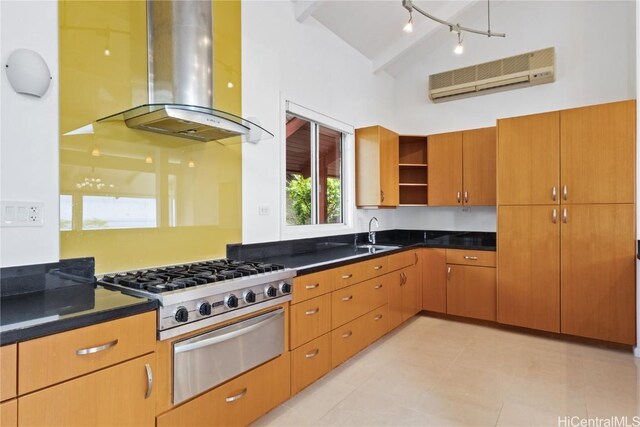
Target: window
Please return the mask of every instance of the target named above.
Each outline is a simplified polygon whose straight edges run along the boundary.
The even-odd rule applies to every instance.
[[[286,225],[331,224],[344,224],[344,202],[343,157],[345,136],[342,132],[311,120],[306,119],[288,112],[286,118]]]

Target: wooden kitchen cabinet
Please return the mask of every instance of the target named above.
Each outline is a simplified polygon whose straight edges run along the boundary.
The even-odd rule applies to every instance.
[[[295,277],[293,280],[292,305],[327,293],[332,291],[333,285],[332,286],[333,275],[331,270],[324,270],[319,272]]]
[[[408,251],[404,254],[409,254],[414,261],[411,265],[391,273],[387,274],[387,281],[389,288],[389,302],[388,306],[389,314],[389,329],[392,330],[417,313],[422,310],[422,285],[421,280],[422,276],[420,259],[416,251]]]
[[[151,372],[155,372],[155,354],[149,354],[144,356],[26,395],[18,398],[18,426],[86,426],[90,425],[101,426],[155,426],[155,395],[149,387],[147,379],[147,366]]]
[[[498,206],[497,251],[498,255],[497,320],[501,323],[560,333],[560,210],[558,206],[550,205],[544,206]]]
[[[422,266],[422,309],[435,312],[446,313],[447,296],[446,279],[446,250],[438,248],[426,248],[421,250]]]
[[[372,126],[366,128],[356,129],[355,135],[356,151],[356,204],[359,208],[363,206],[396,207],[399,203],[399,181],[398,162],[399,154],[398,147],[399,135],[380,126]]]
[[[553,112],[503,119],[498,119],[497,168],[497,201],[498,205],[558,204],[560,199],[559,179],[560,175],[560,112]]]
[[[427,136],[403,135],[399,135],[399,204],[406,206],[426,206],[428,202],[428,183],[427,142]]]
[[[429,198],[429,206],[486,205],[496,205],[495,185],[496,181],[496,127],[478,129],[434,135],[430,135],[428,141],[428,152],[429,166],[428,170]]]
[[[115,364],[139,355],[155,351],[156,341],[156,315],[154,311],[81,328],[19,343],[18,366],[18,382],[20,395]],[[91,352],[97,347],[99,351]]]
[[[636,246],[634,221],[635,211],[633,204],[586,204],[563,207],[561,239],[561,332],[574,335],[627,344],[636,344],[635,315],[635,252]]]
[[[326,294],[321,296],[292,305],[290,310],[291,316],[290,341],[290,348],[294,349],[305,343],[325,334],[331,330],[332,309],[331,304],[331,294]]]
[[[0,426],[5,427],[17,427],[18,423],[18,410],[17,399],[13,399],[0,403]]]
[[[331,370],[331,333],[328,333],[310,342],[303,345],[291,352],[291,394],[294,395],[304,388],[311,384]]]
[[[290,397],[290,353],[286,352],[280,356],[193,399],[157,418],[157,427],[194,426],[246,426]]]
[[[388,287],[385,275],[377,278],[371,279],[333,292],[331,298],[332,316],[331,328],[334,329],[366,313],[375,308],[386,304],[388,300]]]
[[[447,264],[447,313],[466,317],[493,321],[496,320],[496,271],[495,267],[482,267],[465,265]]]
[[[635,100],[624,101],[564,110],[560,112],[560,144],[562,204],[603,203],[634,203],[635,175],[634,170],[635,160],[636,104]]]
[[[4,401],[13,398],[17,395],[17,344],[13,344],[0,347],[0,401]]]

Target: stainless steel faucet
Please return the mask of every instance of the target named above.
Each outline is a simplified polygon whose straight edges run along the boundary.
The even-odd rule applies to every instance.
[[[376,217],[372,217],[369,222],[368,240],[371,244],[375,245],[376,243],[376,237],[375,239],[376,232],[372,230],[372,223],[375,219],[375,225],[377,229],[379,227],[379,223],[377,218]]]

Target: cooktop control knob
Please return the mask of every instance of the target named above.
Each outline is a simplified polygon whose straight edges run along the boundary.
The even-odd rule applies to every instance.
[[[277,295],[277,291],[275,287],[271,285],[267,285],[264,290],[265,296],[271,298],[275,297]]]
[[[291,293],[292,286],[291,285],[291,284],[284,282],[280,282],[279,285],[279,289],[281,293],[286,294]]]
[[[238,298],[234,295],[232,294],[225,296],[224,301],[225,305],[229,308],[234,308],[238,307]]]
[[[248,304],[257,302],[256,301],[256,295],[252,290],[248,290],[243,293],[243,297],[244,301]]]
[[[200,315],[205,316],[211,315],[212,310],[211,309],[211,304],[208,302],[203,302],[198,305],[198,310]]]
[[[187,322],[188,320],[189,314],[188,310],[184,307],[181,306],[176,309],[174,316],[176,321],[182,323]]]

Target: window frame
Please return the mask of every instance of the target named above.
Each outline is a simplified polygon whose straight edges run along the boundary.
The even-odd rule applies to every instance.
[[[355,154],[354,127],[350,125],[287,100],[282,102],[280,126],[281,133],[281,178],[280,182],[281,206],[280,236],[282,240],[321,236],[329,234],[343,234],[353,232],[354,228],[353,220],[354,210],[352,203],[355,198]],[[287,181],[286,160],[287,151],[286,130],[286,119],[288,114],[310,121],[312,125],[312,129],[315,133],[312,144],[312,168],[316,168],[317,159],[318,137],[319,125],[338,131],[342,134],[341,142],[342,206],[342,222],[338,224],[319,224],[315,223],[302,225],[292,225],[287,223],[287,202],[286,185]],[[312,201],[313,210],[312,215],[312,222],[317,222],[317,213],[315,208],[319,198],[315,169],[312,174]]]

